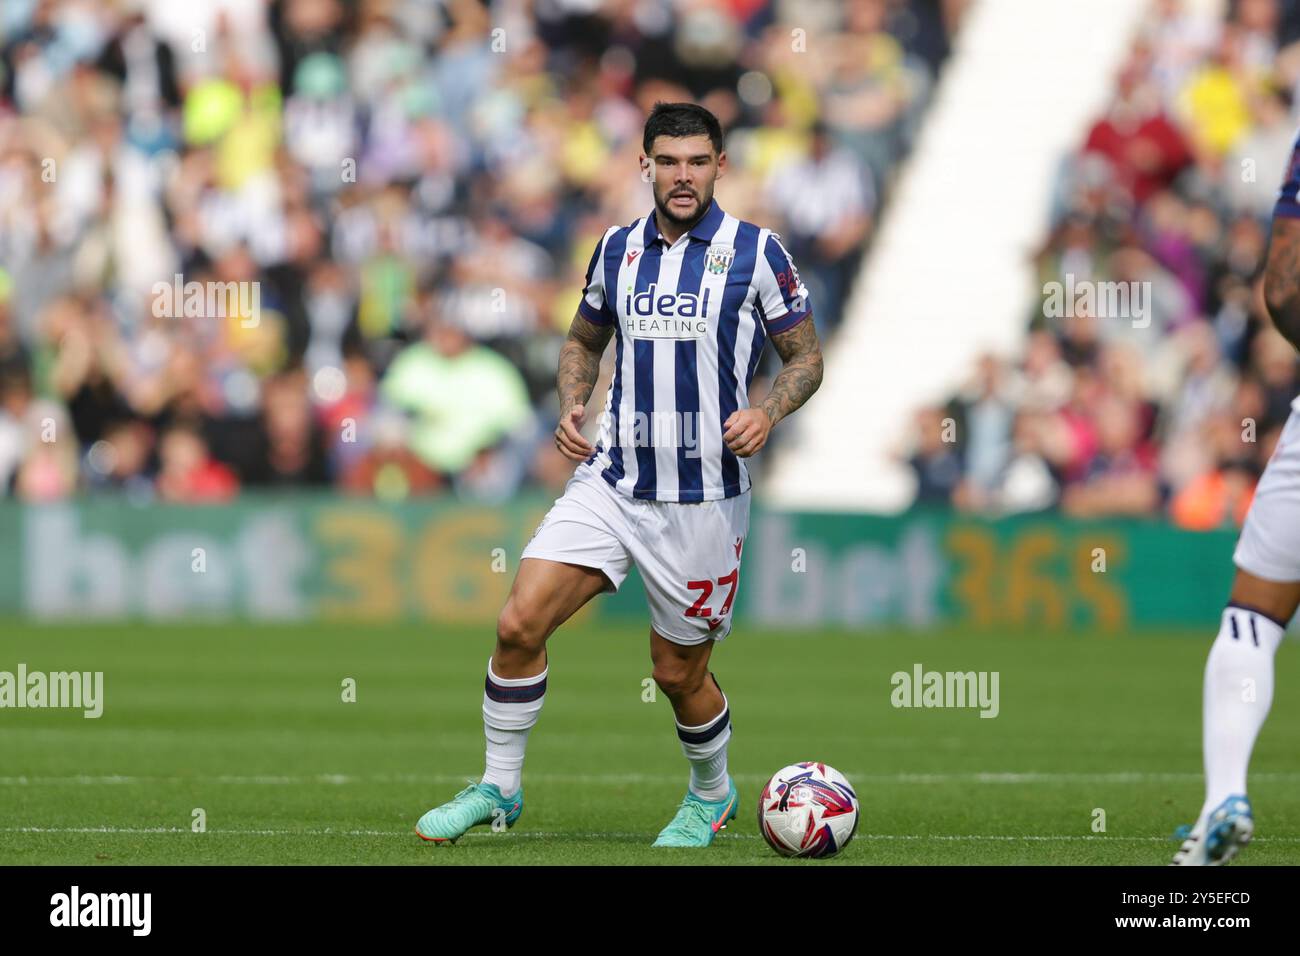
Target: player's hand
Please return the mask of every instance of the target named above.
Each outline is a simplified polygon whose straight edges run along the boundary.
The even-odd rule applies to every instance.
[[[555,431],[555,440],[556,446],[566,458],[577,461],[584,461],[594,453],[594,449],[582,435],[580,430],[585,420],[585,407],[581,404],[575,404],[566,413],[562,413],[559,423]]]
[[[750,457],[764,447],[773,424],[767,413],[760,408],[747,408],[732,413],[724,423],[723,439],[728,448],[738,457]]]

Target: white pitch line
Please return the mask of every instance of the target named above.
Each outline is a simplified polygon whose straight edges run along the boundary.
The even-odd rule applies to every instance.
[[[160,834],[189,834],[195,832],[183,827],[155,827],[139,828],[117,827],[12,827],[0,829],[0,832],[12,833],[59,834],[114,834],[137,835]],[[212,829],[194,835],[277,836],[397,836],[402,835],[399,831],[350,830],[334,830],[327,828],[318,830],[228,829]]]
[[[0,786],[76,785],[207,784],[262,786],[381,784],[462,784],[476,781],[474,774],[377,774],[355,775],[331,773],[300,775],[137,776],[131,775],[72,775],[54,776],[36,775],[0,776]],[[1202,781],[1201,772],[1113,772],[1109,773],[1031,772],[905,773],[890,774],[846,772],[847,778],[861,786],[867,784],[940,784],[963,783],[1017,785],[1067,783],[1122,784]],[[680,784],[686,774],[607,773],[600,774],[529,773],[529,781],[536,783],[570,783],[604,785],[637,785]],[[1250,774],[1253,782],[1300,782],[1300,772],[1263,772]],[[742,773],[732,775],[738,782],[765,783],[769,777],[762,775]]]
[[[854,840],[905,841],[1007,842],[1119,842],[1172,843],[1177,842],[1166,837],[1150,836],[1026,835],[973,834],[857,834]],[[195,836],[282,836],[335,837],[369,836],[414,838],[414,830],[392,831],[370,830],[337,830],[326,828],[310,830],[267,829],[212,829]],[[127,828],[123,827],[0,827],[0,833],[29,834],[100,834],[115,835],[192,834],[191,829],[181,827]],[[535,839],[638,839],[653,840],[655,833],[609,832],[565,832],[525,831],[506,835],[486,832],[466,834],[462,839],[530,838]],[[1251,840],[1255,843],[1300,844],[1300,837],[1265,837]],[[760,834],[738,833],[723,833],[719,840],[760,839]]]

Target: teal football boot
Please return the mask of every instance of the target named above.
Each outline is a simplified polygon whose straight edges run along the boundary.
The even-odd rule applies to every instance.
[[[494,830],[512,827],[522,814],[523,788],[508,798],[503,796],[496,785],[483,783],[472,783],[448,802],[426,812],[415,825],[416,833],[424,840],[437,843],[454,842],[472,827],[483,824],[491,824]]]
[[[737,814],[738,794],[734,781],[729,777],[729,792],[723,800],[714,802],[705,800],[689,791],[671,822],[661,831],[653,845],[657,847],[707,847],[712,843],[717,833]]]

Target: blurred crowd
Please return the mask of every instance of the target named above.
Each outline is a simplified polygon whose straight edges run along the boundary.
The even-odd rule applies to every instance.
[[[1221,16],[1196,13],[1207,5],[1156,0],[1118,78],[1113,99],[1063,165],[1053,202],[1053,225],[1035,259],[1037,301],[1022,352],[1014,361],[983,355],[967,386],[945,406],[918,413],[918,442],[911,458],[921,504],[946,504],[971,513],[1000,514],[1056,509],[1080,517],[1165,515],[1179,526],[1198,529],[1239,526],[1300,386],[1295,349],[1273,330],[1262,305],[1261,278],[1274,200],[1289,164],[1295,135],[1300,72],[1300,3],[1281,0],[1235,0]],[[1061,289],[1091,288],[1138,291],[1140,300],[1073,299],[1080,308],[1061,309]]]
[[[728,212],[778,228],[811,289],[822,335],[831,335],[894,167],[907,149],[965,3],[958,0],[7,0],[0,7],[0,489],[29,502],[103,490],[166,501],[222,501],[250,488],[324,487],[391,499],[444,492],[497,501],[528,485],[558,488],[573,468],[553,447],[555,366],[593,246],[607,227],[646,215],[651,196],[637,169],[643,119],[655,101],[696,100],[721,118],[733,167],[716,194]],[[776,364],[770,353],[754,385],[761,396]]]

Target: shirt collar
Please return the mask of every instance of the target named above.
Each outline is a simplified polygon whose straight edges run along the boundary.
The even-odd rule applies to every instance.
[[[714,197],[704,215],[686,234],[690,237],[706,241],[710,241],[716,233],[726,215]],[[646,248],[662,237],[658,227],[656,214],[653,210],[646,221],[644,233],[644,244]]]

